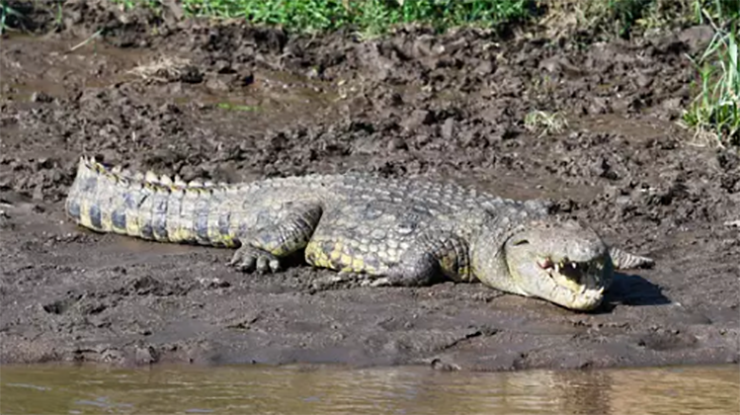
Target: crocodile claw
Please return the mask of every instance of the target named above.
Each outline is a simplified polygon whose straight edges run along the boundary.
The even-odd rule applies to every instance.
[[[243,246],[237,250],[228,265],[233,266],[238,270],[242,272],[249,273],[255,271],[259,273],[276,272],[280,270],[280,262],[278,258],[269,252],[250,246]]]
[[[364,286],[377,287],[386,287],[391,286],[393,285],[390,279],[386,277],[382,277],[372,280],[368,280],[364,281],[362,285]]]

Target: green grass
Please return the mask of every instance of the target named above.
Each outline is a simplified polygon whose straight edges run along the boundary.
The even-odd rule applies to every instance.
[[[720,146],[740,144],[740,68],[739,55],[740,41],[737,22],[730,24],[729,30],[715,27],[715,36],[706,51],[696,60],[692,59],[698,70],[700,92],[684,114],[683,121],[688,125],[695,128],[697,133],[715,138]]]
[[[221,102],[217,104],[218,108],[225,110],[236,111],[249,112],[258,111],[259,107],[255,106],[235,104],[227,102]]]
[[[378,35],[399,24],[418,23],[431,26],[441,31],[456,26],[474,26],[496,28],[506,24],[533,23],[544,16],[554,27],[560,22],[575,20],[578,28],[627,36],[637,29],[659,28],[705,22],[708,14],[717,21],[720,17],[740,19],[740,0],[180,0],[187,16],[243,19],[255,24],[278,25],[290,31],[307,32],[323,32],[346,28],[351,28],[365,35]],[[160,9],[162,0],[109,0],[129,10],[139,7]],[[0,0],[0,29],[3,19],[15,11],[6,6],[7,0]]]
[[[183,0],[183,4],[187,12],[193,15],[233,18],[243,18],[256,24],[280,25],[290,30],[313,32],[334,30],[350,27],[364,34],[372,35],[381,34],[394,25],[415,22],[431,25],[440,30],[455,26],[466,25],[478,25],[491,27],[528,18],[531,14],[529,8],[533,2],[526,0]]]
[[[24,16],[20,12],[13,8],[9,6],[7,1],[3,0],[4,1],[0,1],[0,35],[8,31],[14,29],[8,24],[10,19],[23,20]]]
[[[730,31],[718,30],[711,44],[705,53],[695,62],[699,75],[699,86],[700,92],[684,114],[683,119],[686,124],[697,129],[698,133],[714,137],[720,145],[733,144],[740,144],[740,74],[738,74],[738,36],[737,29],[734,24]]]

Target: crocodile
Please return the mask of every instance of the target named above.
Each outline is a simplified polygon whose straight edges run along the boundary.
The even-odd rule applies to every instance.
[[[540,200],[516,201],[455,184],[414,179],[389,178],[357,173],[284,177],[244,183],[219,183],[197,180],[185,182],[180,177],[128,171],[82,155],[65,203],[65,213],[80,226],[101,233],[116,233],[159,242],[184,243],[236,249],[228,265],[246,273],[271,273],[284,268],[286,258],[296,253],[313,267],[333,269],[337,281],[353,278],[368,286],[424,286],[440,279],[480,283],[503,292],[541,299],[571,310],[593,310],[600,305],[613,279],[614,270],[653,266],[654,260],[607,245],[592,228],[574,219],[561,218],[551,210],[549,201]]]

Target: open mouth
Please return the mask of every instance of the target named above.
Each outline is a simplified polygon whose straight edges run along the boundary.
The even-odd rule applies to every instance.
[[[588,293],[592,296],[601,296],[605,288],[600,282],[604,265],[603,261],[595,260],[587,261],[583,262],[569,261],[565,259],[556,262],[549,258],[537,261],[538,266],[542,269],[547,272],[551,279],[560,286],[567,288],[578,295],[582,295]]]

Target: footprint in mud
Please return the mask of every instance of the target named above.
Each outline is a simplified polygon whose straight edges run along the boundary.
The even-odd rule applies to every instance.
[[[662,351],[672,350],[695,347],[699,340],[694,336],[687,333],[684,333],[679,330],[672,330],[660,328],[653,332],[640,337],[637,343],[640,346],[651,350]]]
[[[5,212],[4,210],[0,210],[0,229],[11,229],[13,228],[13,224],[11,223],[11,219],[10,215]]]
[[[176,282],[172,283],[163,281],[148,275],[125,279],[119,289],[115,290],[115,293],[125,296],[129,296],[133,295],[140,296],[152,295],[158,297],[179,296],[187,294],[191,289],[187,286],[181,285]]]
[[[61,315],[65,313],[80,300],[81,296],[79,295],[73,295],[73,296],[48,303],[42,306],[43,310],[48,313],[51,314]]]

